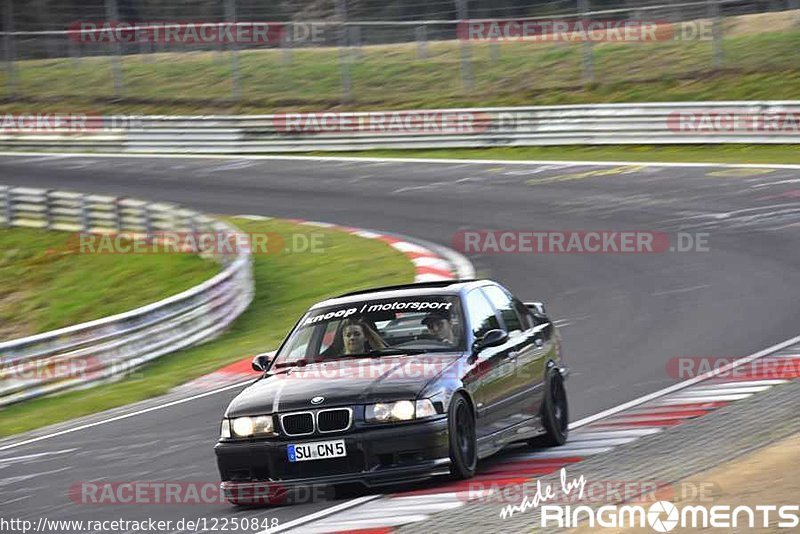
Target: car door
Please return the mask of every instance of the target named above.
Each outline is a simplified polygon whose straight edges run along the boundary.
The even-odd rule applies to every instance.
[[[509,333],[509,342],[514,346],[507,356],[508,364],[511,369],[509,376],[510,381],[506,389],[509,393],[510,413],[507,420],[508,426],[516,425],[538,415],[541,403],[546,350],[546,345],[543,333],[544,326],[536,324],[526,307],[501,286],[492,285],[482,288],[500,316],[503,326]]]
[[[469,382],[476,402],[478,421],[477,433],[479,438],[495,434],[507,428],[514,411],[508,400],[512,393],[514,368],[508,357],[514,350],[516,342],[510,340],[503,344],[495,347],[488,347],[480,351],[471,362],[471,368],[464,379]],[[465,301],[469,323],[474,339],[480,339],[488,330],[503,328],[499,315],[480,288],[476,288],[467,293]]]

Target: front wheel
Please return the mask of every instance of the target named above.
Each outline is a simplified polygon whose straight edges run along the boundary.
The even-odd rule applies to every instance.
[[[542,407],[541,416],[542,423],[546,431],[545,435],[541,439],[541,444],[550,447],[563,445],[568,439],[568,403],[563,378],[557,370],[551,369],[548,373],[548,378],[546,383],[545,396]],[[535,445],[539,444],[538,440],[533,440]]]
[[[459,480],[471,478],[475,473],[477,462],[477,443],[475,425],[475,418],[471,408],[465,397],[461,394],[456,394],[451,401],[448,413],[449,445],[450,457],[450,471],[453,477]]]

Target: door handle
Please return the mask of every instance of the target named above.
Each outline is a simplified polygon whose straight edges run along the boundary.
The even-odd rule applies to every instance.
[[[544,340],[543,342],[542,338],[537,336],[538,337],[534,337],[534,344],[537,346],[535,347],[541,348],[544,344]]]
[[[519,355],[520,354],[516,351],[513,351],[508,353],[508,359],[513,362],[514,361],[516,361]]]

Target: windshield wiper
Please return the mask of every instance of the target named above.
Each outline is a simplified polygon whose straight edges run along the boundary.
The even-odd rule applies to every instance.
[[[408,349],[400,348],[383,348],[381,349],[373,349],[368,352],[347,355],[343,354],[339,358],[362,357],[378,357],[388,355],[410,355],[419,354],[427,352],[426,350],[422,349],[406,348]]]
[[[302,367],[311,363],[314,363],[310,360],[304,359],[293,360],[295,361],[283,362],[276,362],[273,367],[277,369],[278,368],[298,367]]]

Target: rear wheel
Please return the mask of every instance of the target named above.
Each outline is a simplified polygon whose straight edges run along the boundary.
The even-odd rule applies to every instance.
[[[449,445],[450,457],[450,472],[455,479],[466,479],[474,476],[477,463],[477,443],[475,425],[475,418],[471,408],[465,397],[461,394],[456,394],[451,401],[448,413]]]
[[[568,435],[568,403],[563,378],[559,372],[554,369],[548,372],[548,378],[546,384],[545,397],[542,405],[541,420],[546,432],[543,437],[529,441],[532,446],[542,446],[551,447],[563,445],[567,441]]]

